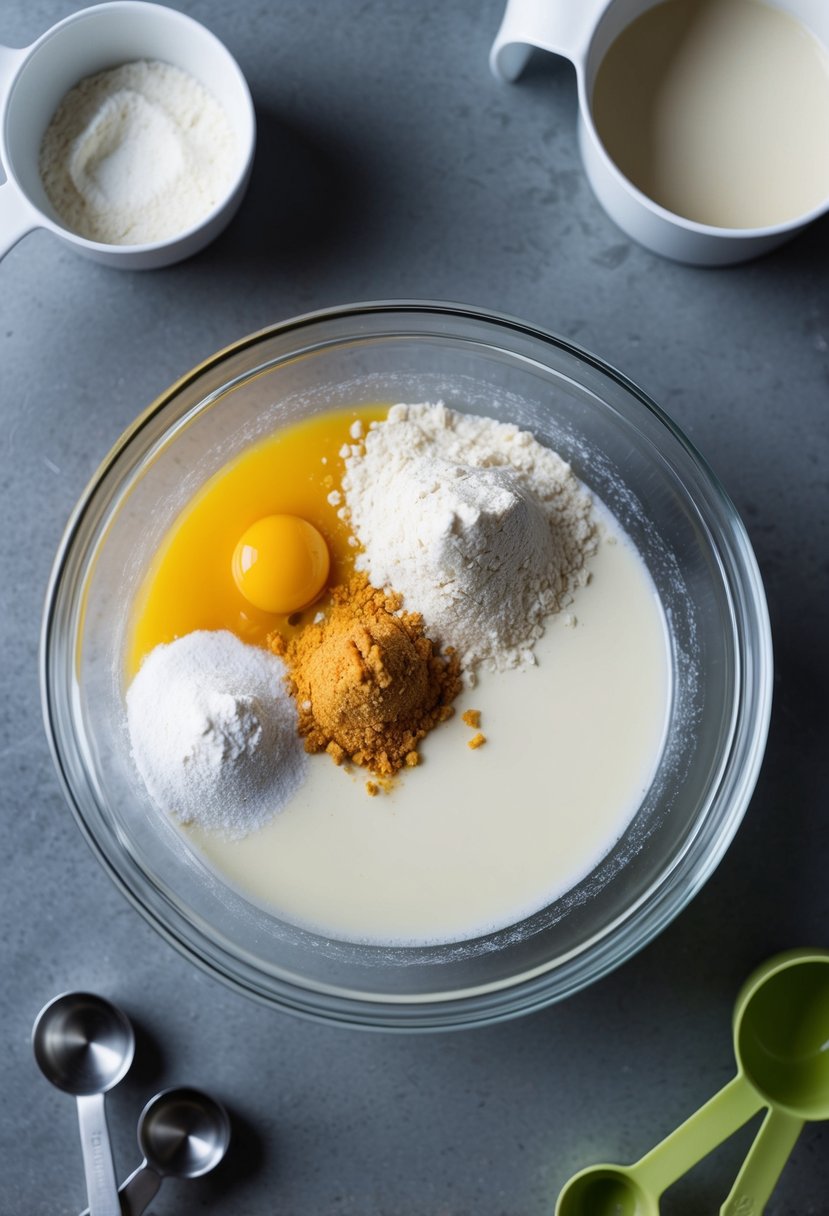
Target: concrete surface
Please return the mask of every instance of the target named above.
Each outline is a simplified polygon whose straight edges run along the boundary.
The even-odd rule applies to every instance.
[[[272,4],[196,0],[180,6],[214,30],[234,52],[249,80],[260,120],[260,145],[250,193],[231,229],[203,254],[170,270],[129,274],[98,268],[38,232],[19,242],[0,266],[2,736],[2,1071],[0,1212],[36,1216],[77,1213],[85,1204],[72,1101],[43,1082],[30,1056],[30,1028],[38,1008],[60,990],[88,987],[121,1002],[139,1026],[139,1062],[110,1098],[110,1125],[120,1175],[137,1165],[134,1124],[143,1101],[160,1086],[185,1079],[223,1096],[234,1116],[236,1147],[220,1171],[199,1183],[166,1183],[152,1212],[226,1212],[254,1216],[549,1216],[558,1189],[572,1171],[595,1160],[634,1160],[731,1076],[730,1010],[741,979],[765,955],[795,944],[829,945],[826,604],[829,600],[829,223],[825,220],[779,251],[745,267],[712,271],[671,264],[630,243],[602,213],[582,175],[575,140],[576,100],[572,68],[550,57],[537,57],[519,86],[501,86],[488,74],[487,53],[501,16],[502,0],[285,0]],[[509,1024],[463,1034],[396,1038],[312,1024],[254,1005],[198,971],[156,935],[100,870],[61,799],[41,723],[36,662],[40,613],[50,565],[67,516],[100,459],[137,413],[173,380],[211,352],[250,331],[315,307],[386,297],[429,297],[501,309],[575,340],[624,371],[670,412],[712,463],[748,524],[769,595],[776,652],[776,697],[766,760],[751,808],[724,862],[696,900],[662,936],[615,974],[558,1007]],[[807,1127],[768,1209],[769,1216],[829,1213],[827,1129]],[[716,1212],[748,1142],[746,1131],[665,1197],[667,1216]],[[0,10],[0,43],[24,46],[74,7],[62,0],[7,0]]]

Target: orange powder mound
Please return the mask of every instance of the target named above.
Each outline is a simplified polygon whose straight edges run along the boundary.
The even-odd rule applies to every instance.
[[[389,776],[419,761],[417,745],[431,729],[454,713],[451,703],[461,688],[458,657],[452,652],[441,654],[425,633],[421,614],[401,611],[401,597],[373,588],[364,574],[355,574],[348,583],[332,590],[330,610],[323,621],[308,626],[290,639],[274,633],[268,638],[269,647],[288,662],[290,689],[298,705],[299,729],[309,753],[327,751],[338,764],[349,760],[381,776]]]

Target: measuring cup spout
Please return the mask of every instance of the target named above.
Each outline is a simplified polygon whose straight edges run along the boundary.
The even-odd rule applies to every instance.
[[[579,68],[599,15],[608,4],[608,0],[579,0],[578,4],[569,0],[508,0],[501,25],[490,52],[490,66],[494,75],[502,80],[513,81],[520,75],[534,47],[567,57]]]

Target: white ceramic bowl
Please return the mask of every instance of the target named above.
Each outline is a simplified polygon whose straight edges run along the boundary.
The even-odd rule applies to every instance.
[[[255,149],[255,117],[249,89],[238,65],[223,44],[206,28],[179,11],[139,0],[117,0],[78,11],[49,29],[33,45],[19,50],[0,47],[0,158],[8,180],[0,187],[0,257],[31,230],[43,227],[80,254],[119,269],[151,269],[175,263],[201,250],[223,230],[239,207],[248,183]],[[86,76],[141,58],[171,63],[201,82],[223,108],[238,146],[238,161],[234,176],[223,196],[201,220],[174,236],[152,243],[128,245],[108,244],[86,239],[67,228],[50,203],[41,180],[38,161],[43,134],[65,93]]]

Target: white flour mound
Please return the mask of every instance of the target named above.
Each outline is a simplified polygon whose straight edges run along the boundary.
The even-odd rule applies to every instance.
[[[298,733],[295,705],[283,683],[286,669],[280,658],[222,631],[196,631],[154,648],[144,661],[125,695],[133,758],[150,795],[162,810],[179,819],[238,838],[260,827],[285,805],[304,780],[308,760]]]
[[[197,79],[169,63],[140,59],[83,79],[66,94],[46,130],[40,150],[39,168],[46,193],[65,226],[85,238],[111,244],[150,243],[177,235],[201,220],[221,200],[235,176],[239,154],[227,117],[219,104]]]
[[[343,484],[346,502],[344,511],[363,550],[356,561],[376,587],[390,586],[403,596],[406,609],[422,612],[429,636],[457,650],[467,675],[480,663],[499,670],[533,663],[532,643],[543,634],[545,619],[568,603],[576,586],[587,579],[585,560],[596,548],[596,531],[590,498],[567,464],[555,453],[513,425],[453,411],[440,404],[393,405],[386,420],[372,425],[363,442],[347,446]]]

